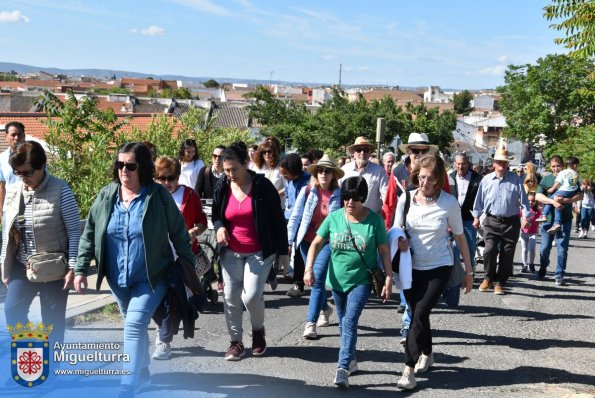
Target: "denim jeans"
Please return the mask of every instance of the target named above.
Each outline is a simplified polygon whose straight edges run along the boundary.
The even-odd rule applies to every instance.
[[[473,220],[463,220],[464,233],[468,247],[471,266],[473,270],[475,266],[475,254],[477,247],[477,230],[473,226]],[[453,241],[453,253],[456,258],[460,258],[460,252],[457,245],[456,241]]]
[[[340,345],[339,358],[337,368],[348,369],[351,361],[355,356],[357,337],[357,327],[359,318],[368,299],[371,292],[371,286],[367,284],[355,285],[350,291],[346,293],[332,290],[339,321]]]
[[[402,319],[402,326],[401,335],[404,336],[407,332],[409,329],[411,321],[411,311],[408,303],[407,303],[405,295],[403,290],[401,290],[400,293],[400,297],[401,305],[405,305],[405,311],[403,312]]]
[[[589,228],[593,212],[593,208],[588,208],[582,207],[581,210],[581,218],[580,216],[581,222],[581,228],[586,232]]]
[[[318,254],[314,262],[313,269],[314,283],[311,287],[308,311],[307,316],[307,322],[312,322],[316,323],[318,319],[321,310],[327,310],[328,308],[326,289],[325,284],[331,253],[329,244],[327,242],[323,247]],[[305,263],[311,242],[302,241],[300,244],[300,251]]]
[[[243,331],[242,324],[243,306],[245,305],[250,317],[252,330],[261,330],[264,326],[265,303],[263,295],[267,279],[276,255],[272,255],[265,259],[262,258],[262,252],[248,253],[237,253],[225,247],[221,249],[220,260],[223,271],[225,301],[224,306],[226,322],[231,341],[242,341]]]
[[[4,304],[4,308],[7,324],[15,326],[17,322],[21,322],[24,326],[28,321],[28,315],[29,309],[33,300],[38,293],[40,297],[41,319],[45,325],[53,324],[53,330],[50,336],[52,342],[63,342],[65,330],[65,317],[68,295],[68,290],[63,290],[64,280],[62,279],[56,281],[41,283],[31,282],[27,279],[25,269],[20,267],[14,267],[12,271]]]
[[[552,243],[554,239],[556,240],[557,260],[557,264],[555,274],[555,278],[563,278],[565,271],[567,262],[569,241],[572,227],[572,220],[569,220],[561,225],[562,228],[553,235],[551,235],[546,231],[551,228],[552,223],[546,223],[542,224],[541,237],[540,264],[542,268],[548,268],[550,261],[550,252],[552,247]]]
[[[149,340],[148,329],[149,323],[153,314],[163,298],[167,290],[167,285],[164,281],[156,286],[154,292],[149,283],[145,282],[137,283],[129,287],[121,287],[108,282],[114,296],[117,302],[124,321],[124,343],[123,352],[130,355],[130,362],[123,362],[123,369],[132,372],[130,374],[122,376],[121,385],[137,386],[140,372],[149,366],[150,357],[149,354]]]
[[[551,194],[549,198],[553,199],[557,196],[560,196],[564,198],[570,198],[574,196],[577,192],[577,190],[571,191],[561,191],[559,190]],[[561,219],[562,209],[554,208],[554,224],[561,224]],[[547,203],[543,208],[542,216],[548,216],[552,209],[553,205]]]

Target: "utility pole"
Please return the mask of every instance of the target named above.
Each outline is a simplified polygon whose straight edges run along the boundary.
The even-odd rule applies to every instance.
[[[339,73],[339,77],[338,86],[340,89],[341,85],[342,69],[342,64],[340,64]]]

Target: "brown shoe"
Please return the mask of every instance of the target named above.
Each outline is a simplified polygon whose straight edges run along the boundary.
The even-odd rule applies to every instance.
[[[494,294],[499,295],[503,295],[505,294],[504,287],[502,285],[498,284],[494,286]]]
[[[252,348],[252,352],[253,356],[262,356],[265,352],[267,347],[265,337],[265,331],[264,326],[261,330],[252,332],[253,338]]]
[[[493,285],[489,279],[485,278],[482,282],[479,287],[479,291],[484,292],[493,289]]]

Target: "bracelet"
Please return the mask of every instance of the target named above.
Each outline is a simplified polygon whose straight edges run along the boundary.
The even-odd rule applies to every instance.
[[[386,278],[389,279],[393,279],[393,275],[387,275]]]
[[[471,272],[467,272],[464,274],[472,276],[474,275],[474,273],[472,270]]]
[[[304,271],[306,272],[313,272],[313,269],[311,268],[309,268]]]

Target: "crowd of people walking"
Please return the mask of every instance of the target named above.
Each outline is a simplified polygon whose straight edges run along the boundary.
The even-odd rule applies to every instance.
[[[352,159],[341,166],[333,157],[316,149],[305,154],[284,153],[274,136],[251,148],[240,142],[215,147],[209,163],[199,159],[197,142],[189,138],[181,143],[177,157],[154,157],[149,145],[137,142],[121,145],[113,159],[112,181],[98,193],[81,235],[76,201],[68,184],[48,173],[46,154],[38,142],[24,140],[24,126],[17,122],[8,124],[6,134],[10,148],[0,156],[0,198],[3,204],[2,280],[8,287],[5,309],[8,324],[26,323],[27,310],[36,294],[41,296],[43,321],[54,325],[54,338],[63,341],[68,290],[85,291],[91,262],[97,267],[97,290],[106,279],[124,319],[123,351],[132,359],[123,366],[130,372],[122,378],[121,397],[129,397],[150,381],[149,324],[153,317],[158,329],[152,359],[169,359],[173,337],[181,323],[194,322],[200,310],[200,280],[206,269],[193,273],[202,250],[198,239],[210,224],[218,246],[216,289],[224,296],[224,313],[230,343],[222,356],[228,361],[238,361],[247,354],[243,325],[244,307],[249,315],[252,356],[259,357],[267,353],[264,292],[268,285],[274,291],[280,276],[293,282],[286,295],[301,298],[309,287],[310,293],[303,334],[304,339],[317,339],[336,312],[340,341],[334,384],[342,388],[349,387],[349,377],[359,370],[356,357],[358,320],[373,292],[383,303],[391,298],[393,288],[399,289],[403,315],[404,370],[396,386],[408,390],[416,387],[416,374],[428,371],[434,362],[430,314],[442,296],[449,306],[458,306],[460,292],[471,293],[478,261],[482,262],[486,273],[477,290],[503,295],[512,288],[506,283],[513,274],[513,258],[518,240],[522,247],[522,272],[535,273],[537,278],[545,278],[553,242],[557,250],[555,286],[563,286],[573,214],[578,214],[580,238],[586,238],[593,221],[595,184],[577,173],[578,158],[553,156],[549,160],[550,174],[539,175],[531,162],[515,173],[508,168],[512,158],[503,144],[495,153],[490,173],[471,164],[468,154],[456,153],[450,174],[437,146],[430,143],[426,133],[413,133],[401,148],[403,159],[388,151],[379,165],[372,157],[375,145],[362,136],[347,148]],[[46,255],[58,274],[42,277],[36,262],[39,255]],[[200,199],[212,201],[211,219],[207,219]],[[537,235],[541,230],[541,249],[536,257]],[[478,246],[478,235],[483,243],[483,251]]]

